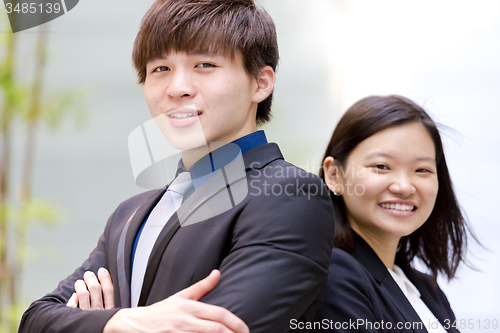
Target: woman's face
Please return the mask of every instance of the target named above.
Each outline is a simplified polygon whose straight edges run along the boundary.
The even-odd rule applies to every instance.
[[[409,235],[421,226],[429,217],[433,209],[438,191],[438,182],[435,158],[435,148],[432,138],[421,123],[413,123],[404,125],[392,127],[379,132],[363,141],[350,153],[343,167],[335,167],[332,157],[327,158],[324,163],[326,174],[325,179],[330,189],[342,194],[345,203],[350,226],[359,233],[383,242]]]

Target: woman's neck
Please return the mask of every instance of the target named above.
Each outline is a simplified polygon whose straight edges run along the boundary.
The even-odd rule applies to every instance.
[[[352,224],[351,226],[354,231],[362,238],[367,242],[367,243],[374,251],[386,267],[392,270],[394,269],[394,265],[397,249],[399,242],[400,238],[394,237],[382,237],[381,235],[372,233],[368,230],[361,229],[356,225]]]

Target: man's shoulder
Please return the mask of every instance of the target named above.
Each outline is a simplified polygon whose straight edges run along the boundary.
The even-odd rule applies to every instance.
[[[277,144],[275,143],[267,143],[252,149],[244,156],[247,169],[250,172],[251,178],[266,178],[270,180],[279,181],[300,180],[307,183],[314,183],[321,184],[322,180],[318,176],[299,167],[285,160]]]
[[[131,197],[125,200],[119,204],[118,208],[133,207],[139,206],[142,203],[146,201],[152,197],[157,195],[165,191],[165,188],[161,188],[159,189],[155,189],[142,192]]]

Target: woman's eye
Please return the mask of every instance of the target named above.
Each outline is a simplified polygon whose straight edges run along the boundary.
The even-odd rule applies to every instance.
[[[419,168],[421,169],[417,169],[416,172],[423,173],[432,173],[432,171],[428,169],[424,168]]]
[[[217,67],[214,64],[210,63],[199,63],[201,64],[197,64],[196,67],[201,68],[206,68]]]
[[[389,170],[389,169],[386,165],[380,164],[376,164],[378,165],[373,165],[369,167],[379,170]]]
[[[170,69],[166,66],[158,66],[160,67],[156,67],[153,71],[154,72],[162,72],[167,71]]]

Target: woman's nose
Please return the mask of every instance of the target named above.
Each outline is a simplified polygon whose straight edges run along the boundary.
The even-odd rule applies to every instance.
[[[391,185],[390,184],[389,189],[392,193],[397,194],[403,197],[408,197],[415,193],[416,189],[410,177],[406,175],[399,175],[399,176],[395,178]]]

